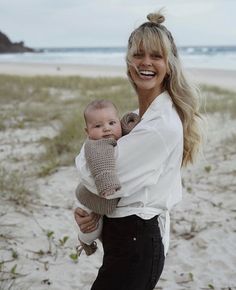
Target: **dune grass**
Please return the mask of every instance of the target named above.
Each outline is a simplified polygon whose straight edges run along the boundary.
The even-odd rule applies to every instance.
[[[236,92],[220,88],[220,87],[215,86],[201,85],[201,90],[203,97],[204,102],[203,103],[202,111],[208,113],[212,113],[229,114],[231,118],[235,119],[236,117]]]
[[[137,101],[134,90],[126,79],[120,78],[104,78],[68,77],[54,77],[50,76],[30,77],[24,77],[0,75],[0,97],[1,113],[0,124],[0,130],[6,130],[9,128],[36,128],[56,121],[61,125],[55,138],[42,138],[39,142],[45,146],[45,152],[39,156],[41,167],[37,173],[38,176],[44,176],[54,172],[57,167],[62,166],[72,165],[75,157],[79,151],[85,137],[84,130],[83,110],[88,103],[95,99],[108,99],[114,102],[119,109],[120,115],[137,107]],[[231,118],[236,118],[236,93],[211,86],[202,86],[201,90],[205,100],[205,105],[201,110],[210,113],[230,114]]]
[[[84,130],[85,126],[83,116],[83,111],[86,105],[91,101],[95,99],[108,99],[114,102],[120,110],[121,115],[125,112],[131,110],[137,106],[136,99],[132,90],[128,83],[125,80],[116,78],[114,79],[107,79],[82,79],[81,87],[84,95],[81,95],[77,98],[65,100],[61,103],[64,109],[64,113],[62,114],[60,119],[61,123],[61,128],[59,134],[53,139],[42,140],[47,149],[45,154],[41,157],[46,161],[47,160],[49,164],[56,164],[62,166],[73,164],[75,155],[77,155],[86,136]],[[86,91],[86,83],[88,88]]]
[[[28,185],[27,178],[28,180],[27,173],[26,173],[22,171],[10,171],[3,167],[1,167],[0,170],[0,189],[1,197],[10,201],[12,201],[16,204],[24,207],[28,205],[32,198],[32,195]]]
[[[86,105],[91,101],[95,99],[108,99],[114,102],[120,110],[121,115],[125,112],[137,107],[136,98],[134,93],[129,83],[125,80],[121,78],[93,78],[71,77],[24,77],[0,75],[0,101],[1,109],[0,130],[17,129],[37,128],[41,126],[52,125],[56,122],[60,125],[56,136],[52,138],[42,138],[38,141],[45,146],[45,152],[38,157],[40,166],[35,174],[40,177],[46,176],[54,172],[60,166],[73,165],[75,157],[78,153],[85,137],[84,128],[83,111]]]

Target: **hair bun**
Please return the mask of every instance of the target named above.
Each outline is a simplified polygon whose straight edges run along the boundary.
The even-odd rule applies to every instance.
[[[151,13],[147,15],[147,19],[151,22],[156,24],[160,24],[164,22],[165,21],[165,17],[161,14],[160,15],[160,11],[156,13]]]

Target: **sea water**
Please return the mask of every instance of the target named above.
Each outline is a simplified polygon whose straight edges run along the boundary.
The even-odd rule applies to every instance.
[[[121,66],[125,66],[125,57],[126,47],[81,47],[73,48],[37,48],[41,52],[29,53],[0,54],[0,62],[25,63],[37,63],[70,64],[98,65]],[[215,69],[236,70],[236,46],[186,46],[184,47],[179,47],[179,52],[183,65],[187,68],[202,68]]]

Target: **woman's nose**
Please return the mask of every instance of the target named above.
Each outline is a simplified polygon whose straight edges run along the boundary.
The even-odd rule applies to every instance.
[[[145,65],[150,66],[152,64],[150,56],[147,54],[143,57],[142,62],[142,64]]]

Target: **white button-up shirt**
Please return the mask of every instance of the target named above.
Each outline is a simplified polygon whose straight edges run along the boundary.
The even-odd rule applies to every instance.
[[[181,121],[169,94],[166,91],[155,98],[143,116],[141,120],[129,134],[120,138],[117,143],[115,153],[117,172],[122,188],[109,198],[121,197],[115,211],[109,217],[114,218],[128,216],[134,214],[144,219],[149,219],[159,214],[158,219],[166,255],[169,244],[169,230],[170,232],[169,210],[182,199],[181,167],[183,152],[183,129]],[[95,184],[86,163],[83,146],[80,153],[76,158],[76,166],[79,172],[80,180],[89,190],[97,194]]]

